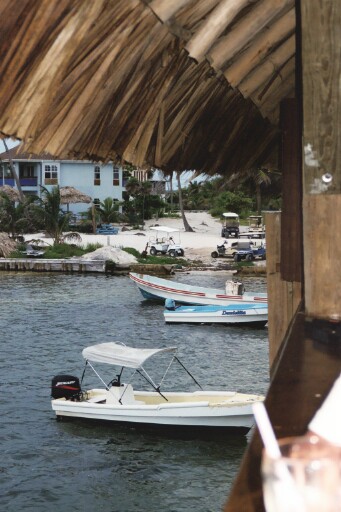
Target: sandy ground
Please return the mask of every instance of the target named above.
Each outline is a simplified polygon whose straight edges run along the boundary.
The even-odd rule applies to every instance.
[[[121,247],[132,247],[142,252],[150,240],[155,239],[156,232],[148,228],[158,226],[161,228],[165,226],[179,229],[179,232],[172,235],[176,243],[180,243],[185,252],[185,258],[193,260],[200,260],[204,263],[212,263],[211,253],[217,246],[225,240],[220,237],[221,223],[206,212],[187,212],[186,217],[194,232],[185,232],[182,219],[168,219],[162,218],[157,221],[154,219],[146,221],[144,230],[124,231],[109,237],[110,245]],[[82,238],[85,243],[96,241],[104,245],[108,244],[108,235],[82,235]],[[158,236],[168,236],[160,231]]]
[[[174,233],[173,237],[176,243],[180,242],[185,252],[185,258],[192,260],[200,260],[204,263],[218,264],[221,259],[215,261],[211,256],[211,252],[216,249],[217,244],[221,244],[226,240],[220,237],[221,227],[221,222],[206,212],[186,212],[186,217],[194,232],[185,232],[182,219],[169,219],[162,218],[157,221],[153,219],[146,222],[144,230],[137,230],[121,231],[116,235],[100,235],[81,234],[83,246],[89,243],[98,243],[104,246],[109,245],[122,248],[131,247],[136,249],[141,252],[145,249],[147,242],[154,238],[156,233],[149,227],[156,226],[165,226],[179,229],[179,233]],[[41,234],[26,235],[26,240],[30,238],[42,238]],[[51,243],[51,239],[45,238],[48,243]],[[160,232],[160,236],[164,236],[167,234]]]

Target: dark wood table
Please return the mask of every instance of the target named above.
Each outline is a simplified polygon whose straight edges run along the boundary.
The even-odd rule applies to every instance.
[[[294,319],[280,350],[280,354],[272,369],[272,377],[265,404],[268,413],[277,438],[304,434],[311,419],[324,400],[341,371],[341,322],[335,323],[305,318],[304,313],[298,313]],[[223,512],[264,512],[261,475],[260,470],[261,454],[263,447],[257,428],[243,458],[240,469]]]

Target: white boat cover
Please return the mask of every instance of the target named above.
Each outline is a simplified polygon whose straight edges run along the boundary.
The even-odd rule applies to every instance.
[[[179,229],[174,228],[165,226],[159,226],[157,227],[150,227],[150,230],[152,230],[169,233],[179,232]]]
[[[165,352],[177,352],[177,347],[172,347],[157,349],[147,349],[127,347],[127,346],[113,342],[104,343],[95,345],[83,349],[82,354],[85,359],[93,362],[97,362],[132,368],[140,368],[144,362],[155,354]]]

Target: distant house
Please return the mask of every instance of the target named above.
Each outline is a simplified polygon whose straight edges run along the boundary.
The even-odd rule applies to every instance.
[[[100,164],[89,161],[58,159],[46,153],[39,155],[20,152],[19,146],[8,150],[19,178],[23,193],[41,196],[41,185],[50,190],[56,185],[60,187],[71,186],[91,197],[95,203],[109,197],[121,201],[124,189],[122,168],[111,163]],[[16,187],[15,181],[10,171],[8,154],[5,152],[0,154],[0,186],[5,185]],[[85,204],[71,204],[70,208],[75,214],[86,210],[90,206]]]
[[[159,195],[164,198],[166,193],[166,184],[167,182],[164,177],[162,172],[158,170],[155,170],[151,173],[150,171],[139,169],[135,169],[137,170],[132,171],[132,176],[142,182],[150,181],[151,185],[151,195]],[[152,175],[150,178],[150,174]]]

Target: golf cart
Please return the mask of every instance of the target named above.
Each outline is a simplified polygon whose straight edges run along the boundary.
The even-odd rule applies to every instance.
[[[163,226],[156,227],[152,227],[149,229],[156,231],[155,237],[150,238],[148,243],[150,255],[159,255],[157,254],[167,255],[173,257],[180,257],[184,256],[184,250],[180,244],[180,234],[179,230],[174,228]],[[179,240],[177,244],[173,237],[174,233],[178,233],[178,238]]]
[[[265,229],[265,227],[263,223],[263,217],[260,215],[252,215],[251,217],[250,215],[248,219],[249,223],[249,231],[263,232]]]
[[[217,250],[212,252],[211,255],[212,258],[217,258],[222,257],[233,258],[237,262],[243,260],[248,261],[252,261],[257,258],[264,260],[266,259],[266,249],[262,246],[255,247],[252,241],[248,241],[246,242],[235,242],[229,247],[226,246],[227,242],[221,245],[217,245]]]
[[[227,212],[222,214],[222,219],[223,227],[222,225],[221,235],[223,238],[227,238],[232,237],[238,238],[239,232],[239,218],[238,214],[231,212]]]

